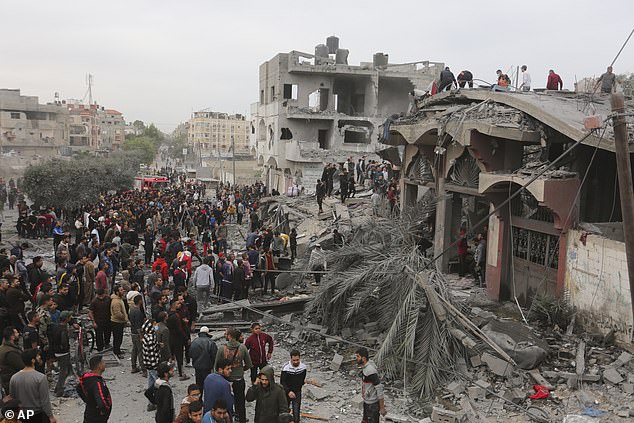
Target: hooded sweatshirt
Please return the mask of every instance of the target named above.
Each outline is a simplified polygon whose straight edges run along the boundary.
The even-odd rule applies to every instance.
[[[268,423],[277,421],[279,414],[288,412],[288,404],[284,389],[279,385],[275,383],[274,374],[274,369],[270,366],[265,366],[260,373],[266,375],[269,381],[269,386],[265,388],[259,384],[250,386],[246,394],[246,400],[250,402],[256,400],[254,423]]]
[[[84,415],[84,421],[100,423],[101,422],[107,422],[112,410],[112,400],[107,386],[102,376],[89,372],[79,378],[79,384],[76,389],[80,397],[86,404]]]
[[[146,320],[141,327],[141,331],[143,335],[142,342],[142,351],[143,363],[148,370],[155,370],[160,362],[160,350],[153,324],[151,320]]]

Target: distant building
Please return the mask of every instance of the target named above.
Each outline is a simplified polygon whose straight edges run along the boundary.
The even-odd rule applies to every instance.
[[[310,193],[321,174],[324,162],[343,162],[349,157],[356,159],[364,155],[376,158],[379,125],[389,116],[408,111],[410,104],[409,93],[415,89],[426,89],[444,67],[443,63],[420,61],[404,64],[389,64],[387,54],[376,53],[372,62],[348,65],[348,50],[339,48],[339,38],[329,37],[326,45],[321,44],[315,47],[315,54],[298,52],[280,53],[259,67],[259,103],[251,111],[257,149],[258,163],[265,168],[267,185],[284,193],[292,183],[302,184]]]
[[[110,109],[106,109],[96,104],[90,105],[86,105],[74,100],[68,100],[66,105],[68,109],[69,116],[70,147],[86,147],[90,149],[115,151],[120,148],[125,138],[125,121],[122,114],[116,110]]]
[[[59,154],[63,148],[68,146],[69,139],[68,122],[68,110],[60,103],[40,104],[37,96],[22,96],[19,89],[0,89],[0,153],[7,153],[15,152],[19,154],[28,155],[54,156]]]
[[[119,149],[123,143],[125,136],[125,121],[122,114],[118,111],[113,109],[103,109],[98,110],[97,114],[102,135],[101,140],[104,147],[115,151]]]
[[[208,111],[198,111],[193,113],[191,118],[188,122],[188,142],[195,152],[199,152],[203,156],[207,155],[216,156],[231,156],[232,139],[235,146],[235,155],[247,155],[250,153],[249,148],[249,138],[250,124],[243,115]]]

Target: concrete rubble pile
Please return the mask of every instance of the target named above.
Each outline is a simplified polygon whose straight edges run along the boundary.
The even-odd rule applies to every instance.
[[[634,361],[631,354],[596,337],[567,335],[554,328],[539,329],[508,317],[509,313],[483,298],[483,290],[473,286],[473,281],[447,276],[450,301],[441,305],[452,318],[469,321],[473,327],[466,324],[450,328],[450,336],[458,340],[464,349],[452,367],[452,374],[438,381],[433,395],[423,401],[416,400],[416,395],[411,395],[409,377],[386,377],[386,392],[391,401],[386,421],[405,422],[484,422],[503,421],[526,422],[627,421],[634,416]],[[375,350],[380,349],[385,340],[389,328],[369,319],[359,320],[333,330],[322,322],[319,316],[302,313],[303,307],[312,297],[306,288],[289,289],[297,295],[271,299],[269,304],[245,303],[244,307],[224,312],[214,308],[218,329],[230,318],[246,327],[251,318],[260,318],[275,335],[275,341],[285,348],[299,348],[305,360],[312,363],[312,371],[319,374],[318,386],[307,385],[305,389],[305,411],[319,417],[331,419],[359,415],[362,403],[358,387],[358,370],[354,361],[354,349],[361,344]],[[261,210],[265,221],[280,217],[279,206],[286,221],[276,223],[298,228],[300,256],[294,268],[307,268],[307,251],[317,242],[330,249],[331,228],[338,227],[347,237],[370,221],[367,201],[359,199],[342,206],[333,200],[326,200],[326,213],[317,216],[315,203],[305,198],[284,198],[266,199]],[[283,273],[278,280],[288,279],[282,286],[293,288],[298,279],[311,276]],[[264,317],[252,310],[244,312],[247,307],[265,311]],[[292,300],[290,304],[281,306],[287,300]],[[242,311],[241,320],[235,315]]]

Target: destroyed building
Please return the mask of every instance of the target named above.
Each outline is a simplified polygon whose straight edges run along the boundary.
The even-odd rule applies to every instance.
[[[61,149],[68,145],[68,112],[64,106],[56,103],[40,104],[37,96],[26,96],[21,94],[19,89],[0,89],[0,152],[8,154],[20,154],[26,156],[38,156],[50,157],[58,155]]]
[[[268,186],[283,192],[295,182],[311,193],[322,172],[324,162],[344,162],[348,157],[359,158],[363,155],[371,156],[377,151],[378,127],[389,115],[407,112],[410,104],[408,93],[415,89],[427,87],[443,68],[443,63],[420,61],[402,64],[390,64],[387,54],[376,53],[372,62],[348,65],[349,50],[339,47],[339,39],[331,35],[325,44],[315,46],[315,54],[299,52],[280,53],[259,67],[259,102],[252,106],[252,123],[259,165],[264,167],[263,177]]]
[[[527,307],[538,293],[570,301],[584,322],[604,332],[614,331],[619,339],[630,343],[632,339],[632,308],[624,243],[618,181],[616,176],[615,143],[608,95],[596,95],[592,98],[572,93],[498,93],[482,89],[444,92],[421,102],[414,113],[393,123],[383,143],[404,148],[400,183],[402,208],[414,206],[429,191],[437,196],[436,212],[429,223],[435,230],[434,251],[437,255],[450,248],[438,261],[443,272],[455,269],[457,249],[451,247],[462,227],[475,233],[484,232],[487,238],[486,283],[489,296],[497,300],[512,300]],[[471,226],[488,215],[577,140],[582,143],[557,166],[535,180],[519,195],[489,218],[487,224],[476,229]],[[632,104],[630,100],[627,104],[629,142],[633,141]]]

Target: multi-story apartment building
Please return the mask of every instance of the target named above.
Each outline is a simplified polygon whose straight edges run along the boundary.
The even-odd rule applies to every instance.
[[[113,109],[106,109],[102,107],[97,113],[100,129],[101,127],[101,139],[103,147],[115,151],[121,147],[125,138],[125,121],[121,112]]]
[[[70,147],[86,147],[92,149],[115,151],[120,148],[125,138],[125,121],[122,114],[116,110],[110,109],[106,109],[96,104],[89,105],[85,105],[73,100],[68,100],[67,105],[69,116],[70,126],[69,130],[70,134]]]
[[[317,44],[314,54],[298,52],[280,53],[261,65],[259,71],[259,103],[252,110],[252,124],[255,130],[258,163],[264,166],[268,185],[284,193],[293,182],[303,185],[307,191],[314,190],[316,181],[321,175],[324,162],[344,162],[348,156],[354,159],[364,155],[372,158],[377,150],[378,128],[389,116],[407,111],[410,106],[409,93],[416,89],[426,89],[444,67],[443,63],[420,61],[404,64],[389,64],[387,54],[376,53],[372,62],[348,65],[348,50],[339,48],[339,39],[333,36],[327,39],[327,45]]]
[[[191,118],[188,122],[188,142],[196,152],[200,152],[201,156],[231,156],[232,140],[235,147],[235,155],[249,155],[249,134],[251,126],[249,121],[246,120],[244,115],[207,111],[198,111],[193,113]]]
[[[40,104],[37,96],[22,96],[19,89],[0,89],[0,152],[5,153],[13,152],[24,155],[37,155],[46,157],[58,155],[63,147],[68,146],[68,110],[60,103]]]

